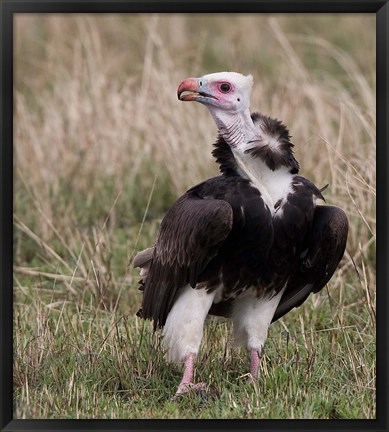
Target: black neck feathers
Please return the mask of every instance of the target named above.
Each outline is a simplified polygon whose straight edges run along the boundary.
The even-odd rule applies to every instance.
[[[238,166],[230,147],[224,139],[219,135],[217,142],[214,145],[215,149],[211,152],[219,166],[219,169],[222,174],[228,176],[238,175]]]
[[[258,139],[252,141],[252,147],[246,150],[253,158],[260,158],[270,170],[274,171],[283,166],[288,167],[293,175],[299,173],[299,165],[293,154],[293,149],[294,145],[290,142],[290,137],[289,132],[285,125],[279,120],[257,113],[252,113],[251,118],[261,131],[258,135]],[[219,135],[217,142],[214,145],[214,149],[212,153],[219,165],[220,172],[225,175],[238,175],[238,166],[230,147],[223,138]]]

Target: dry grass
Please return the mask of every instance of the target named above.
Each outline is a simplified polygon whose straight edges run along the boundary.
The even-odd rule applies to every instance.
[[[374,16],[192,16],[177,15],[99,16],[57,16],[18,16],[16,20],[15,85],[15,234],[14,238],[15,286],[15,392],[17,417],[148,417],[373,418],[375,414],[375,139],[375,27]],[[237,388],[245,369],[241,354],[231,349],[227,337],[227,325],[210,327],[204,350],[204,376],[227,389],[215,407],[201,408],[192,401],[159,403],[172,393],[180,371],[166,365],[158,348],[158,335],[151,336],[149,326],[133,317],[141,300],[136,288],[136,273],[128,266],[135,251],[152,243],[161,217],[177,196],[190,186],[218,172],[209,152],[217,131],[204,107],[177,102],[176,87],[183,78],[225,69],[254,74],[255,83],[251,108],[281,119],[289,126],[303,174],[320,186],[331,183],[326,193],[327,202],[341,206],[349,215],[350,231],[346,254],[337,273],[324,291],[273,326],[263,367],[264,388],[252,390]],[[214,363],[223,365],[223,375],[215,373]],[[297,401],[292,412],[287,400]],[[208,352],[218,346],[214,357]]]

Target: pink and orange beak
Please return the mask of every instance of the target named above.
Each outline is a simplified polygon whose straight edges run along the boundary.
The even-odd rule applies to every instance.
[[[177,93],[178,99],[182,101],[196,101],[200,93],[199,92],[199,86],[197,78],[192,78],[192,77],[186,79],[182,81],[178,88]],[[187,94],[182,94],[185,92],[191,92]]]
[[[182,81],[178,88],[177,95],[179,100],[184,101],[196,101],[205,104],[214,104],[217,99],[213,94],[213,90],[208,87],[207,83],[201,78],[195,78],[191,77],[186,79]]]

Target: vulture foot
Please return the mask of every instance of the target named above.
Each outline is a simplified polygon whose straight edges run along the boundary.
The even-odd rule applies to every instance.
[[[196,353],[191,353],[185,358],[184,371],[183,377],[179,385],[174,398],[176,398],[187,393],[191,393],[199,395],[203,399],[207,399],[209,396],[214,397],[219,394],[218,390],[214,386],[203,383],[196,383],[196,384],[192,382],[195,362],[196,358]]]
[[[184,369],[184,373],[181,382],[178,387],[176,394],[176,396],[192,391],[198,393],[204,392],[206,388],[206,383],[200,383],[196,384],[192,383],[194,368],[196,357],[196,353],[190,353],[185,359]]]
[[[207,387],[206,383],[196,383],[198,384],[190,383],[181,383],[178,387],[176,394],[176,396],[178,396],[186,393],[193,392],[200,395],[205,392]]]
[[[199,396],[204,401],[217,398],[221,394],[214,385],[209,385],[205,383],[189,383],[187,384],[180,384],[176,393],[173,399],[176,400],[180,397],[184,396],[186,394],[193,394]]]

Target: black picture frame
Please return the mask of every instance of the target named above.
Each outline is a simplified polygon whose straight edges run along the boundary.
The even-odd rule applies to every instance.
[[[66,1],[28,1],[2,0],[0,8],[1,18],[1,103],[0,110],[1,150],[1,180],[0,189],[1,199],[0,236],[1,245],[0,260],[1,287],[0,291],[1,321],[0,343],[1,351],[0,431],[77,430],[113,431],[118,430],[146,431],[169,430],[277,430],[281,431],[292,430],[366,430],[388,431],[387,395],[388,391],[388,321],[386,311],[388,307],[387,284],[389,263],[387,254],[388,238],[387,224],[389,183],[387,174],[388,160],[388,73],[389,56],[388,51],[389,6],[387,1],[370,0],[328,1],[315,0],[231,1],[147,1]],[[255,13],[289,13],[376,13],[377,43],[377,170],[378,184],[377,209],[377,364],[377,416],[375,420],[164,420],[29,420],[13,419],[12,335],[13,321],[12,310],[13,296],[12,292],[13,198],[13,15],[20,13],[71,13],[83,13],[179,12],[234,13],[250,12]]]

